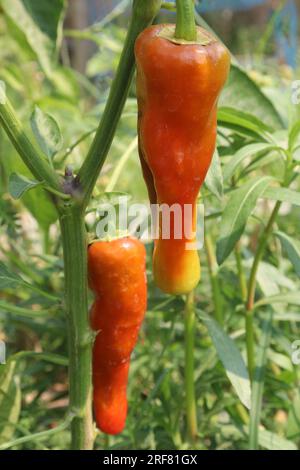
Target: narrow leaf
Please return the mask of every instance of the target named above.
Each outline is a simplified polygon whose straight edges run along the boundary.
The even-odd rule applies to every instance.
[[[259,429],[259,431],[258,442],[261,447],[268,450],[297,450],[297,448],[296,444],[291,441],[284,438],[276,434],[269,431],[263,429]]]
[[[274,313],[274,320],[281,321],[287,321],[296,322],[300,322],[300,313],[296,312],[288,312],[286,313]]]
[[[204,321],[220,359],[225,369],[227,375],[241,402],[249,409],[251,400],[251,393],[249,377],[245,364],[240,352],[234,342],[224,331],[219,324],[204,312],[198,312],[200,318]]]
[[[267,139],[267,132],[270,132],[271,129],[267,126],[255,116],[249,113],[239,111],[234,108],[223,107],[219,109],[218,114],[218,121],[221,126],[226,127],[230,129],[236,129],[247,130],[252,135],[257,137],[261,140],[266,141]]]
[[[269,177],[260,177],[251,180],[232,193],[223,213],[221,223],[221,232],[220,237],[217,243],[217,260],[219,264],[222,264],[229,255],[240,238],[244,230],[248,218],[255,207],[257,200],[264,192],[272,179]]]
[[[253,143],[255,144],[250,144],[241,148],[237,152],[231,159],[224,169],[224,182],[229,181],[231,177],[232,177],[236,170],[243,161],[249,157],[254,157],[261,153],[264,153],[269,151],[274,150],[278,147],[268,143]]]
[[[295,240],[284,233],[279,231],[275,231],[277,232],[274,232],[275,236],[280,240],[282,247],[285,251],[297,274],[299,278],[300,276],[300,249],[296,241]]]
[[[272,316],[271,312],[263,325],[261,343],[258,351],[256,355],[257,359],[256,369],[255,370],[252,391],[252,398],[250,415],[249,434],[249,450],[257,450],[258,448],[259,435],[260,433],[259,429],[261,413],[263,393],[264,388],[265,370],[267,358],[267,352],[271,336]]]
[[[296,291],[291,291],[293,292],[289,292],[281,294],[275,295],[265,298],[261,299],[255,303],[254,308],[257,308],[262,306],[275,304],[277,303],[288,304],[293,305],[300,306],[300,292]]]
[[[26,284],[24,280],[20,277],[14,273],[10,272],[3,262],[0,261],[0,289],[13,288],[20,285],[24,285]]]
[[[286,202],[290,203],[294,205],[300,206],[300,193],[292,190],[290,189],[278,187],[271,187],[271,186],[267,188],[266,189],[263,194],[262,197],[277,201]]]
[[[289,134],[289,150],[292,152],[297,144],[299,143],[300,129],[300,121],[297,121],[292,128]]]

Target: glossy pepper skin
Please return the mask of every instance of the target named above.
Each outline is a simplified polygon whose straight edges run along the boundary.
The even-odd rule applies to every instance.
[[[145,265],[146,259],[145,249],[142,243],[135,239],[128,237],[107,242],[103,241],[96,242],[90,245],[88,251],[88,262],[89,284],[95,295],[95,299],[91,309],[91,327],[97,333],[93,348],[93,403],[96,422],[99,429],[108,434],[118,434],[124,429],[127,412],[127,401],[126,392],[131,354],[136,343],[140,327],[145,314],[147,302],[147,286]]]
[[[228,50],[211,35],[209,44],[203,45],[198,43],[178,44],[160,36],[167,25],[157,25],[148,28],[141,33],[136,41],[135,52],[137,67],[137,89],[139,116],[138,122],[139,152],[144,178],[146,182],[151,203],[164,204],[171,206],[175,203],[179,204],[183,213],[184,204],[192,205],[188,234],[178,240],[175,236],[174,217],[171,216],[170,239],[163,239],[161,234],[155,245],[153,260],[153,270],[155,283],[164,291],[173,294],[189,293],[196,286],[200,278],[200,263],[197,249],[187,250],[186,243],[195,241],[196,217],[196,203],[198,194],[210,165],[216,142],[217,120],[217,101],[222,88],[227,78],[230,66],[230,56]],[[209,33],[199,27],[198,33],[209,37]]]

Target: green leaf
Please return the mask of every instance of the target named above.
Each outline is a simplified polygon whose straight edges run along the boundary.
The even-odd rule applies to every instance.
[[[205,180],[205,184],[209,191],[219,199],[221,199],[223,195],[223,178],[221,165],[219,155],[217,149],[216,149],[209,169]]]
[[[234,156],[231,159],[224,169],[224,182],[229,181],[234,174],[236,170],[243,161],[248,158],[252,157],[252,158],[260,154],[264,154],[266,152],[277,149],[278,147],[268,143],[256,143],[250,144],[245,146],[238,150]]]
[[[262,261],[259,265],[257,273],[257,281],[265,297],[279,294],[281,290],[280,288],[283,287],[290,290],[294,290],[297,288],[295,284],[292,280],[288,278],[273,265],[266,262]],[[250,270],[253,262],[253,258],[249,258],[245,264]]]
[[[262,196],[262,197],[273,200],[277,201],[286,202],[290,203],[294,205],[300,206],[300,193],[286,188],[269,186],[264,192]]]
[[[41,228],[47,231],[50,225],[57,221],[58,215],[54,205],[48,196],[44,189],[39,186],[35,191],[30,191],[23,196],[22,200],[25,205],[30,211],[37,221]]]
[[[289,142],[288,146],[290,151],[292,152],[297,144],[299,144],[300,128],[300,121],[297,121],[292,128],[289,134]]]
[[[259,445],[265,449],[270,450],[298,450],[296,444],[291,441],[284,438],[276,434],[266,430],[260,429],[259,431],[259,435],[258,439]]]
[[[218,113],[218,122],[220,126],[231,129],[259,140],[265,141],[268,140],[267,132],[271,132],[271,129],[267,126],[255,116],[251,114],[245,112],[239,111],[234,108],[224,107],[220,107]]]
[[[270,177],[259,177],[249,181],[238,189],[232,192],[223,213],[221,223],[221,232],[219,240],[217,242],[217,260],[219,265],[222,264],[234,248],[235,245],[240,238],[244,230],[248,218],[255,207],[257,200],[265,190],[270,183],[271,179]]]
[[[4,264],[4,263],[0,261],[0,289],[14,288],[17,286],[22,285],[26,285],[26,283],[21,277],[14,273],[10,272]]]
[[[42,317],[49,316],[49,311],[47,310],[39,310],[28,308],[20,307],[14,303],[8,303],[0,299],[0,312],[8,313],[11,314],[23,317],[32,318],[37,318]]]
[[[22,175],[16,173],[12,173],[10,176],[9,181],[8,190],[10,194],[14,199],[18,199],[22,197],[24,193],[37,186],[42,184],[43,183],[37,181],[31,180]]]
[[[265,375],[265,370],[267,359],[267,355],[268,347],[270,342],[272,326],[272,312],[264,322],[262,330],[261,342],[256,355],[257,359],[252,389],[252,398],[250,415],[249,434],[249,450],[257,450],[258,446],[258,441],[260,432],[259,429],[262,405]]]
[[[10,361],[5,365],[1,365],[0,368],[0,445],[10,440],[13,435],[16,425],[18,421],[21,407],[21,393],[18,374],[16,374],[16,361]]]
[[[300,276],[300,249],[296,241],[295,240],[284,233],[279,231],[275,231],[274,234],[280,241],[283,249],[284,249],[298,276],[299,278]]]
[[[45,191],[41,185],[36,187],[34,191],[29,191],[24,194],[22,198],[22,203],[31,213],[43,230],[48,230],[49,226],[57,220],[58,214],[54,205],[46,191]],[[7,151],[6,158],[1,160],[7,174],[16,173],[21,174],[31,180],[33,180],[33,176],[27,168],[15,150],[11,147],[7,147]]]
[[[52,71],[56,65],[58,60],[58,50],[60,46],[62,38],[62,30],[65,5],[65,0],[52,0],[50,2],[31,0],[1,0],[1,5],[5,14],[13,24],[20,31],[19,38],[20,42],[25,40],[38,59],[41,66],[47,75],[51,75]]]
[[[269,126],[276,129],[283,127],[283,121],[269,98],[262,92],[258,86],[247,74],[244,70],[238,66],[233,64],[231,68],[229,79],[221,95],[220,102],[221,106],[231,106],[241,111],[248,112],[251,110],[255,110],[255,115],[261,120]]]
[[[30,359],[34,359],[39,361],[43,361],[58,365],[64,366],[68,366],[69,362],[68,358],[65,356],[59,355],[59,354],[43,352],[42,353],[33,351],[21,351],[19,352],[14,354],[13,357],[15,361],[23,360],[28,358]]]
[[[226,371],[227,375],[241,402],[249,409],[251,400],[251,393],[249,377],[245,364],[240,352],[234,342],[224,331],[219,324],[204,312],[200,311],[198,313],[200,317],[204,322],[207,328],[220,359]]]
[[[287,321],[296,322],[300,322],[300,313],[296,312],[288,312],[286,313],[274,313],[274,320],[281,321]]]
[[[300,394],[298,390],[295,390],[295,395],[289,409],[287,428],[287,436],[288,438],[292,438],[297,437],[295,438],[299,439],[300,421]]]
[[[300,292],[296,291],[291,291],[293,292],[289,292],[281,294],[270,296],[266,298],[261,299],[255,303],[254,308],[257,308],[262,306],[275,304],[278,303],[300,306]]]
[[[36,106],[32,114],[31,119],[31,124],[32,130],[41,148],[50,161],[55,155],[62,147],[63,143],[61,133],[58,125],[54,118],[48,114],[44,113],[41,109]]]
[[[268,359],[270,360],[282,369],[287,370],[291,372],[293,371],[293,365],[291,361],[291,358],[283,354],[277,352],[269,348],[267,355]]]
[[[0,104],[5,104],[6,100],[6,87],[5,83],[1,80],[0,81]]]

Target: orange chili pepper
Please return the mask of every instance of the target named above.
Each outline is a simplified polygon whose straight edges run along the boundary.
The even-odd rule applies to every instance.
[[[227,49],[209,33],[201,28],[197,28],[198,42],[176,41],[173,34],[175,28],[171,25],[157,25],[148,28],[141,33],[136,41],[135,52],[137,67],[137,90],[139,114],[138,125],[140,159],[151,203],[166,204],[170,207],[174,204],[178,204],[182,210],[181,223],[184,228],[184,205],[188,203],[192,207],[188,230],[180,239],[176,239],[175,215],[171,213],[170,239],[162,239],[162,221],[160,216],[160,235],[155,244],[153,259],[154,281],[164,292],[175,294],[184,294],[195,288],[200,278],[200,260],[196,249],[187,249],[187,243],[195,241],[195,236],[188,236],[196,230],[196,204],[199,191],[209,168],[216,144],[217,120],[217,100],[228,75],[230,64],[230,55]]]
[[[91,327],[97,333],[93,349],[93,400],[95,417],[98,428],[108,434],[118,434],[124,429],[127,413],[127,401],[126,392],[131,354],[136,343],[140,327],[146,310],[147,298],[147,286],[145,265],[146,259],[145,248],[140,241],[128,237],[107,242],[103,241],[96,242],[89,246],[88,255],[89,285],[95,294],[95,299],[91,311]]]

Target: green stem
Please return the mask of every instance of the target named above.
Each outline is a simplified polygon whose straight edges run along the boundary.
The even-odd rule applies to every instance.
[[[213,298],[214,304],[214,309],[215,319],[222,325],[224,320],[223,316],[222,298],[219,280],[218,273],[218,265],[216,259],[212,241],[210,235],[207,234],[205,237],[205,244],[207,259],[210,278]]]
[[[134,0],[133,5],[133,13],[117,72],[111,88],[102,119],[99,126],[87,156],[78,174],[78,178],[83,192],[83,208],[87,205],[91,194],[109,150],[113,139],[114,134],[126,100],[134,71],[135,58],[134,57],[134,47],[137,36],[151,23],[161,7],[161,0]]]
[[[43,253],[47,255],[51,253],[51,249],[50,251],[51,245],[51,243],[50,230],[48,226],[47,228],[43,229],[41,234],[43,239]]]
[[[246,338],[247,354],[249,375],[252,382],[255,366],[255,346],[253,318],[254,314],[254,303],[255,297],[256,281],[259,264],[262,259],[269,237],[271,234],[273,226],[282,203],[278,201],[275,205],[265,229],[264,230],[260,240],[252,266],[248,286],[248,294],[246,306]]]
[[[185,318],[185,383],[186,405],[187,433],[190,444],[194,443],[197,437],[198,432],[197,427],[197,416],[195,392],[194,375],[194,354],[195,332],[195,321],[194,296],[193,291],[186,296]]]
[[[247,282],[245,274],[242,263],[242,259],[241,252],[240,243],[239,241],[236,245],[235,250],[235,256],[236,260],[237,268],[239,283],[240,285],[241,295],[243,302],[247,301],[248,292],[247,294]]]
[[[61,190],[59,179],[55,172],[52,169],[47,162],[43,153],[39,149],[35,147],[29,139],[15,113],[7,97],[0,95],[0,122],[5,130],[12,143],[26,165],[34,176],[40,181],[44,181],[53,189],[59,191]]]
[[[183,39],[189,41],[195,41],[197,37],[197,32],[195,19],[194,2],[193,0],[176,0],[177,16],[176,20],[176,24],[175,37],[178,39]]]
[[[92,337],[89,324],[88,304],[87,265],[87,239],[83,215],[81,211],[75,206],[65,207],[60,217],[64,256],[65,286],[65,296],[69,341],[69,377],[70,399],[70,412],[75,414],[72,424],[72,449],[80,450],[93,448],[93,426],[91,408],[92,391],[91,376],[91,359]]]

